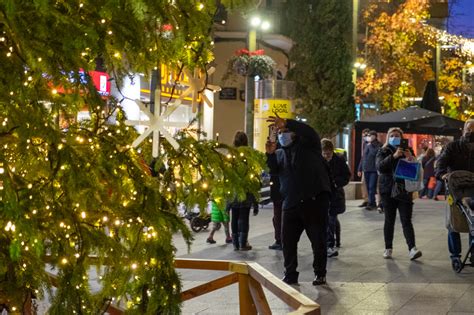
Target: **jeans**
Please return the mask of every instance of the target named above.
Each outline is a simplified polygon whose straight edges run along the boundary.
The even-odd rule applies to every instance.
[[[237,236],[239,240],[238,246],[242,247],[246,245],[248,236],[249,226],[250,207],[245,207],[243,208],[231,208],[231,226],[233,237],[234,244],[236,245],[237,240],[235,240],[235,236]]]
[[[393,247],[394,229],[396,217],[397,209],[398,208],[400,215],[400,220],[402,225],[403,231],[406,241],[409,250],[415,246],[415,236],[414,229],[412,223],[413,203],[410,201],[404,201],[392,198],[388,195],[383,195],[382,197],[383,201],[385,218],[384,229],[385,249],[392,249]]]
[[[437,182],[434,190],[433,197],[437,197],[439,193],[443,187],[444,186],[444,182],[441,180],[437,180]]]
[[[428,188],[429,178],[425,178],[427,179],[423,179],[423,183],[424,187],[419,193],[419,197],[421,198],[426,195],[430,199],[432,199],[434,195],[433,190]]]
[[[332,248],[340,244],[340,223],[338,219],[337,214],[335,215],[329,215],[328,224],[328,239],[327,243],[328,248]]]
[[[285,276],[291,278],[298,278],[297,265],[298,265],[297,252],[297,244],[304,229],[311,243],[313,254],[313,268],[316,276],[326,276],[327,252],[327,227],[329,204],[330,197],[328,193],[321,193],[313,199],[303,201],[293,208],[283,210],[282,225],[282,236]]]
[[[277,243],[281,244],[282,224],[282,206],[283,200],[278,200],[280,201],[273,201],[273,216],[272,220],[274,228],[274,236],[276,243]]]
[[[456,232],[450,230],[449,232],[448,230],[448,247],[451,255],[451,259],[461,257],[462,248],[462,244],[461,240],[460,233]],[[473,237],[469,234],[469,245],[471,245],[473,241]],[[470,250],[474,251],[474,248]]]
[[[378,176],[377,172],[364,172],[365,182],[366,180],[366,185],[368,193],[368,206],[372,206],[375,207],[376,205],[376,198],[375,198],[377,191],[377,184]]]

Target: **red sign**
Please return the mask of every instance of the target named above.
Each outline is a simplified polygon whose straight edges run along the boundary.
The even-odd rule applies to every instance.
[[[92,79],[93,83],[97,90],[100,95],[105,96],[109,96],[111,91],[111,83],[109,80],[110,76],[106,73],[104,72],[94,71],[90,71],[89,74]]]

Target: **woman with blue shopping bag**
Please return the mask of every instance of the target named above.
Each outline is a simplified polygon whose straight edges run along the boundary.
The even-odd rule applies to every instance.
[[[416,247],[414,230],[412,222],[413,204],[413,192],[420,188],[420,177],[422,180],[422,172],[421,163],[417,162],[414,156],[413,150],[408,145],[408,141],[403,138],[403,131],[399,128],[390,128],[387,133],[387,137],[385,145],[377,152],[376,163],[377,169],[379,173],[379,189],[385,213],[384,231],[385,249],[383,257],[387,259],[392,258],[394,231],[397,209],[400,215],[400,219],[409,252],[409,258],[412,260],[419,258],[423,254]]]

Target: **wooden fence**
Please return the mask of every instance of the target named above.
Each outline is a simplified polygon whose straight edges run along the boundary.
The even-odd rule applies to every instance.
[[[280,280],[267,270],[257,263],[253,262],[224,261],[214,260],[183,259],[175,259],[175,268],[191,269],[229,271],[230,274],[181,292],[182,302],[222,288],[235,283],[239,284],[239,296],[240,314],[250,315],[253,314],[272,314],[262,287],[263,286],[295,310],[288,314],[301,315],[305,314],[312,315],[320,315],[320,306],[315,302]]]
[[[317,303],[283,282],[267,270],[257,263],[253,262],[211,260],[191,259],[179,258],[175,260],[175,267],[179,269],[193,269],[223,271],[228,271],[229,274],[211,281],[186,290],[181,293],[181,298],[183,302],[217,290],[238,282],[239,292],[239,296],[240,314],[250,315],[255,314],[272,314],[271,310],[265,295],[263,288],[264,287],[289,306],[295,310],[289,314],[295,315],[320,315],[320,308]],[[113,305],[109,305],[107,312],[111,315],[120,315],[124,314],[124,310],[117,306]],[[49,274],[53,284],[55,284],[55,275]]]

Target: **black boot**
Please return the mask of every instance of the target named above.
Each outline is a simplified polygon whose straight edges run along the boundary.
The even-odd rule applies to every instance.
[[[312,283],[314,286],[321,285],[325,285],[326,283],[326,277],[324,276],[316,276]]]
[[[239,242],[239,235],[236,233],[232,233],[232,240],[233,246],[236,251],[240,249]]]
[[[240,250],[245,251],[251,250],[252,248],[252,246],[250,246],[247,240],[248,238],[248,233],[239,233],[239,240]]]
[[[297,285],[298,283],[298,277],[299,273],[298,272],[295,272],[291,273],[285,273],[285,275],[282,281],[290,285]]]

